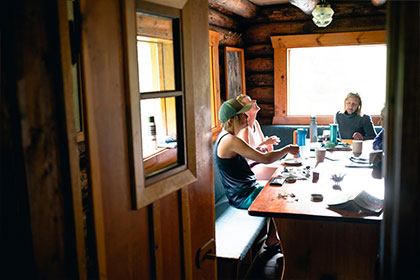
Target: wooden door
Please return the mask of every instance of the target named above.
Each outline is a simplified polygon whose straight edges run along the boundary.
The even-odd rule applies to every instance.
[[[138,210],[133,209],[132,181],[129,138],[129,124],[131,116],[127,112],[127,96],[129,88],[126,84],[127,67],[124,61],[124,26],[122,22],[123,9],[129,9],[134,1],[93,1],[81,0],[82,28],[82,47],[86,119],[86,135],[89,155],[99,276],[103,279],[215,279],[216,264],[214,260],[204,260],[198,269],[196,262],[196,254],[198,249],[214,237],[214,199],[210,168],[211,164],[211,149],[208,44],[208,2],[203,0],[189,0],[182,9],[183,56],[185,95],[185,120],[187,140],[187,168],[193,176],[193,183],[185,185]],[[176,177],[171,183],[178,183]],[[215,248],[210,242],[210,248]]]

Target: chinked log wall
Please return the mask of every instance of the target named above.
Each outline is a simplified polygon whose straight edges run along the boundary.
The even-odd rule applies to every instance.
[[[247,0],[209,0],[209,29],[219,33],[219,69],[220,85],[221,101],[225,100],[226,93],[225,86],[224,55],[224,50],[225,46],[244,48],[245,44],[243,37],[243,31],[247,26],[244,21],[246,19],[251,19],[256,17],[258,12],[258,6],[255,5]]]
[[[369,2],[341,3],[336,3],[332,2],[331,4],[335,14],[332,22],[327,28],[318,28],[312,21],[312,16],[304,14],[301,10],[289,4],[261,7],[258,14],[255,18],[246,21],[248,28],[244,31],[246,68],[247,94],[257,100],[262,109],[258,114],[258,119],[261,124],[271,124],[274,113],[274,66],[273,55],[274,51],[271,44],[270,36],[277,35],[307,34],[370,30],[378,30],[385,29],[385,6],[375,7]]]
[[[256,6],[246,0],[225,1],[221,0],[209,0],[210,11],[209,16],[210,29],[220,33],[220,75],[222,100],[224,95],[224,57],[223,46],[232,46],[245,48],[246,78],[247,94],[257,100],[262,109],[258,114],[258,119],[261,124],[271,124],[274,113],[274,66],[273,55],[274,51],[271,44],[270,36],[277,35],[308,34],[371,30],[385,30],[385,6],[375,7],[369,2],[352,2],[331,3],[335,13],[331,24],[325,28],[319,28],[315,26],[310,15],[306,15],[298,8],[290,4],[286,4],[267,6]]]

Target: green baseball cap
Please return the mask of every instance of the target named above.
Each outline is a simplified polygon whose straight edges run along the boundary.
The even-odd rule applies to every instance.
[[[238,114],[241,114],[251,109],[252,105],[252,104],[247,105],[243,105],[235,98],[226,101],[222,104],[219,110],[219,118],[222,123],[226,122],[227,121],[231,118]]]

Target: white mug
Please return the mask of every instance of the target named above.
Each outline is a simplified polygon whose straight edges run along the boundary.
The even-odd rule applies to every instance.
[[[352,146],[353,154],[355,157],[359,157],[362,154],[363,142],[362,140],[353,140]]]

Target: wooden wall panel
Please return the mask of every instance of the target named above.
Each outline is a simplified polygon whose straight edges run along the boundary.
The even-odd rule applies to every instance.
[[[131,205],[130,176],[128,161],[127,130],[125,110],[122,46],[122,33],[120,13],[120,5],[118,1],[81,1],[81,11],[83,19],[82,32],[82,48],[86,101],[86,123],[90,165],[97,249],[99,274],[110,279],[131,279],[136,273],[137,266],[130,266],[134,254],[148,247],[141,243],[150,241],[136,242],[138,237],[130,234],[133,225],[141,221],[136,219],[130,220]],[[143,273],[151,275],[149,266]]]
[[[419,161],[420,155],[420,118],[418,113],[420,106],[420,53],[419,49],[420,31],[420,2],[416,1],[399,2],[393,1],[388,4],[388,10],[390,14],[388,18],[388,55],[387,114],[384,137],[386,154],[385,163],[385,206],[381,245],[381,279],[420,279],[420,257],[418,253],[420,246],[420,213],[419,209],[420,191]]]
[[[128,211],[130,225],[124,238],[131,241],[128,247],[123,247],[123,253],[129,256],[127,265],[125,263],[125,267],[132,277],[126,279],[152,279],[154,275],[154,261],[152,257],[153,243],[151,225],[152,227],[152,217],[147,206],[137,211]]]
[[[157,265],[158,279],[184,279],[183,274],[182,241],[181,218],[180,206],[181,202],[179,198],[180,196],[180,191],[176,191],[166,196],[153,204],[154,249],[157,257],[156,259]]]
[[[63,78],[63,70],[61,65],[58,9],[56,1],[32,1],[20,0],[3,4],[2,8],[1,87],[1,137],[1,207],[2,277],[6,279],[77,279],[76,249],[72,201],[70,166],[66,127]]]
[[[214,237],[214,214],[213,187],[209,184],[210,176],[211,141],[209,100],[208,9],[206,0],[190,0],[182,11],[185,82],[186,125],[188,160],[188,167],[200,182],[192,188],[185,186],[183,190],[174,192],[139,210],[132,210],[127,130],[126,95],[124,84],[123,37],[121,21],[121,3],[114,1],[98,1],[82,1],[81,6],[83,20],[82,43],[85,77],[87,135],[90,159],[99,273],[101,278],[114,279],[200,279],[203,274],[210,279],[214,279],[215,271],[215,261],[208,261],[199,271],[195,264],[195,252],[210,239]],[[193,192],[195,200],[181,199],[181,193]],[[191,207],[194,211],[191,220],[187,210]],[[194,277],[198,273],[201,277]]]
[[[195,255],[198,249],[214,237],[214,191],[211,168],[212,161],[211,150],[211,139],[210,92],[210,69],[209,58],[208,9],[201,7],[206,7],[208,2],[204,0],[188,1],[182,12],[184,27],[184,59],[186,83],[185,82],[187,119],[191,120],[186,124],[187,134],[187,142],[191,152],[188,156],[189,167],[197,176],[197,181],[182,190],[183,231],[191,236],[186,235],[184,242],[190,244],[190,248],[184,249],[186,251],[190,250],[190,255],[185,258],[186,268],[189,264],[193,269],[191,275],[186,275],[186,279],[216,279],[216,261],[210,259],[203,262],[200,269],[195,265]]]

